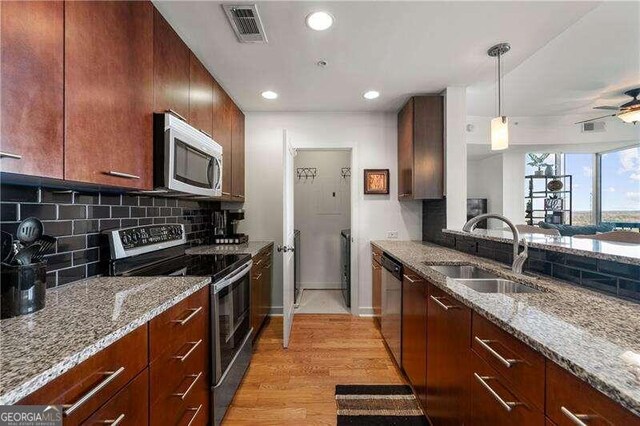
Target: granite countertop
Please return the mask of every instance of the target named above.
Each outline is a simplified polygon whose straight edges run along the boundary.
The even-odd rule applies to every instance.
[[[274,243],[273,241],[249,241],[248,243],[242,244],[216,245],[208,245],[198,246],[191,248],[186,251],[187,254],[238,254],[236,253],[245,254],[249,254],[253,257],[257,255],[264,248]]]
[[[182,300],[210,283],[210,277],[97,277],[80,281],[47,291],[45,308],[33,314],[7,319],[0,321],[0,405],[13,404],[51,381]]]
[[[640,265],[640,244],[636,244],[620,242],[612,242],[595,240],[590,238],[574,237],[565,236],[561,237],[539,234],[521,233],[521,237],[526,239],[530,247],[565,253],[587,256],[595,258],[631,264]],[[512,244],[513,240],[513,235],[511,231],[500,230],[496,229],[476,229],[472,233],[464,232],[460,230],[442,229],[444,233],[463,236],[469,238],[478,238],[487,240],[503,242]]]
[[[461,302],[537,350],[545,356],[573,373],[636,414],[640,416],[640,304],[614,298],[539,275],[531,276],[515,275],[502,264],[425,242],[395,241],[372,241],[374,245],[396,258]],[[541,289],[542,293],[497,294],[479,293],[429,268],[427,264],[458,264],[462,263],[475,265],[509,279]]]

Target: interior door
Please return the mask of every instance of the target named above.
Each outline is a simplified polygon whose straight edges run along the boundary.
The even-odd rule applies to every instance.
[[[292,147],[291,142],[286,130],[284,130],[283,135],[283,236],[283,241],[282,246],[277,249],[282,252],[283,272],[283,315],[284,319],[283,324],[284,328],[283,333],[283,347],[288,348],[291,329],[293,323],[294,311],[294,203],[294,163],[295,149]]]

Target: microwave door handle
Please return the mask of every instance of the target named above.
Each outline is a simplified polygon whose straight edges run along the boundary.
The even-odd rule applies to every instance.
[[[208,168],[207,172],[208,182],[210,188],[214,188],[214,181],[213,183],[214,175],[214,164],[215,158],[211,157],[209,160]]]

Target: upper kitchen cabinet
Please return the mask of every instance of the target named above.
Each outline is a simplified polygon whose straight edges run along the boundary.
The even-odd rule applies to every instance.
[[[190,60],[190,50],[156,8],[154,10],[153,38],[154,50],[154,112],[161,112],[171,110],[188,120],[189,116],[189,110]]]
[[[398,115],[398,200],[441,199],[444,195],[444,124],[443,97],[437,95],[412,97],[401,110]]]
[[[190,77],[189,100],[189,121],[192,126],[210,135],[212,134],[213,120],[213,78],[204,66],[192,52],[190,55]]]
[[[66,133],[65,156],[65,179],[106,185],[144,189],[152,189],[152,122],[153,100],[153,7],[150,2],[125,1],[121,2],[81,2],[65,2],[65,119]]]
[[[213,120],[212,135],[214,140],[222,146],[223,152],[222,196],[224,200],[231,197],[232,177],[232,116],[234,112],[232,100],[214,79],[213,90]]]
[[[232,198],[236,201],[244,201],[245,197],[245,114],[233,103],[232,122]]]
[[[64,16],[64,2],[16,2],[0,2],[0,79],[1,83],[0,96],[1,103],[0,112],[1,119],[0,136],[0,165],[1,171],[55,178],[63,178],[63,112],[64,92],[63,88]]]

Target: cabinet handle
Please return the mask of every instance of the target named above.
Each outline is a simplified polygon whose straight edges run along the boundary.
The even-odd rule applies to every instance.
[[[165,110],[165,112],[169,113],[175,116],[183,121],[187,122],[187,120],[181,115],[175,111],[171,109],[167,109],[169,110]]]
[[[186,324],[198,314],[203,308],[201,305],[200,307],[196,308],[192,308],[188,310],[192,312],[188,316],[181,320],[177,319],[173,320],[170,322],[177,323],[180,325],[184,325]]]
[[[203,406],[201,403],[197,408],[188,408],[187,411],[193,411],[194,413],[191,419],[187,424],[187,426],[191,426],[194,421],[197,417],[201,410]]]
[[[245,197],[244,195],[234,195],[234,197],[242,198],[246,198]]]
[[[267,269],[271,268],[272,264],[273,263],[270,263],[266,264],[263,268],[263,269]]]
[[[522,361],[515,359],[507,359],[505,358],[492,348],[489,344],[496,341],[490,340],[485,340],[481,339],[477,336],[474,336],[475,341],[476,341],[487,351],[497,359],[504,365],[508,368],[512,367],[516,363]]]
[[[446,305],[439,300],[443,297],[435,297],[432,295],[430,295],[431,300],[432,299],[439,305],[446,310],[453,309],[459,309],[459,306],[451,305]]]
[[[579,426],[588,426],[587,420],[592,419],[598,417],[594,415],[580,414],[575,414],[568,409],[564,406],[561,406],[561,412],[575,424]]]
[[[184,392],[180,393],[174,393],[173,396],[180,397],[181,400],[184,400],[193,388],[203,373],[199,372],[198,374],[193,374],[186,376],[194,379]]]
[[[66,417],[71,415],[79,408],[92,398],[99,392],[107,386],[117,378],[125,369],[124,367],[121,367],[116,370],[103,373],[106,377],[99,383],[94,387],[77,400],[75,403],[71,404],[63,405],[63,415]]]
[[[417,283],[422,281],[419,279],[413,279],[409,276],[405,274],[402,276],[411,283]]]
[[[491,387],[486,381],[489,380],[494,379],[494,377],[486,376],[481,376],[474,372],[475,377],[482,385],[506,411],[510,412],[515,407],[519,405],[525,405],[521,402],[517,401],[506,401],[500,397],[497,392],[494,391]]]
[[[259,275],[254,276],[254,279],[259,280],[261,278],[262,274],[262,273],[257,274]]]
[[[232,193],[226,192],[223,191],[222,194],[224,196],[230,196],[231,194]]]
[[[19,160],[23,158],[22,157],[21,155],[5,152],[0,152],[0,158],[7,158]]]
[[[125,415],[126,414],[122,413],[114,420],[105,420],[101,422],[101,423],[112,426],[116,426],[120,424],[125,417]]]
[[[399,194],[400,197],[409,196],[413,194],[411,193],[403,193]]]
[[[202,342],[203,340],[201,339],[195,342],[188,342],[192,345],[190,349],[183,355],[177,355],[173,356],[173,358],[178,359],[182,362],[184,362],[195,350]]]
[[[255,264],[255,266],[256,266],[260,265],[263,261],[263,259],[258,260]]]
[[[373,269],[376,270],[380,270],[381,268],[381,267],[376,265],[375,262],[372,265]]]
[[[106,173],[112,176],[124,178],[129,179],[140,179],[140,176],[135,175],[121,172],[115,171],[110,171]]]

